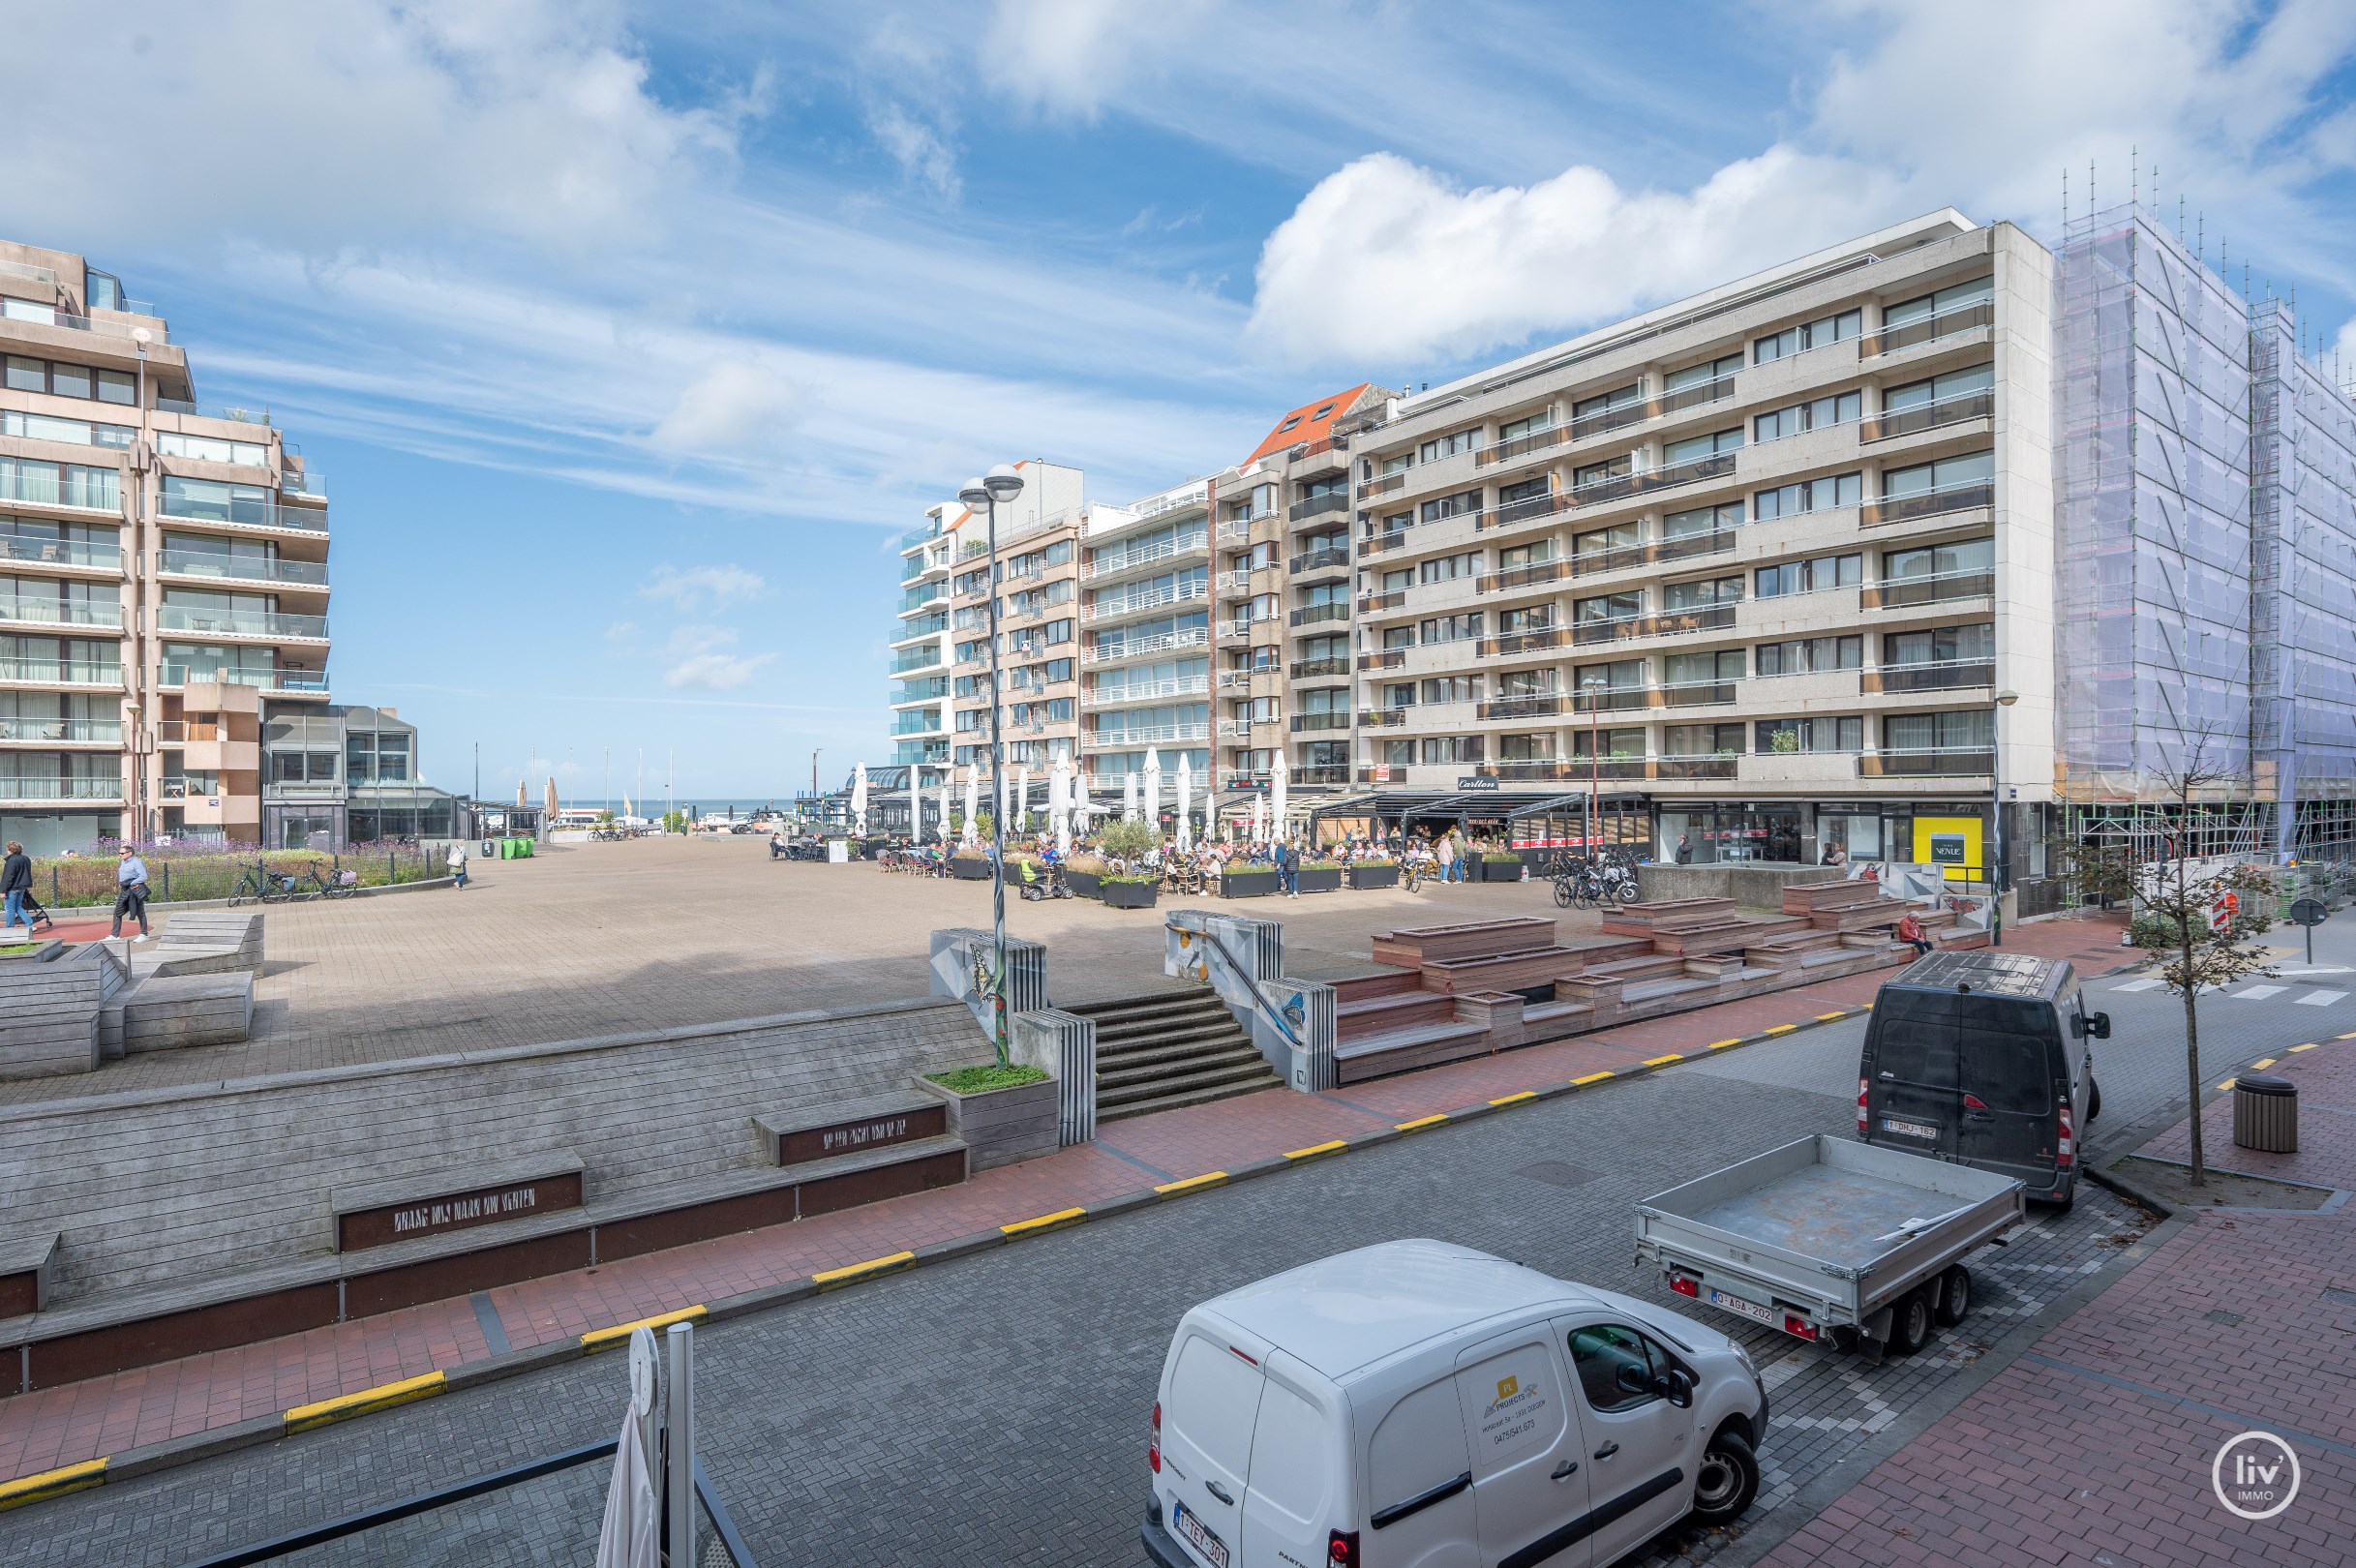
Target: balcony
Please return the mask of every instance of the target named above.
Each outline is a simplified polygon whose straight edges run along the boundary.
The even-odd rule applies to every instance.
[[[1613,475],[1573,489],[1569,494],[1571,506],[1582,507],[1733,475],[1737,466],[1737,454],[1731,451],[1718,453],[1655,469]]]
[[[904,642],[919,637],[935,636],[950,629],[951,623],[949,615],[936,613],[901,622],[892,635],[892,642]]]
[[[1218,685],[1223,690],[1248,689],[1255,679],[1263,678],[1274,678],[1278,673],[1277,667],[1270,664],[1260,664],[1246,668],[1225,670],[1218,673]]]
[[[939,734],[945,732],[946,727],[937,713],[918,713],[902,714],[888,732],[894,737]]]
[[[1361,481],[1358,488],[1358,496],[1361,500],[1370,499],[1404,489],[1409,476],[1409,470],[1405,468]]]
[[[1359,545],[1360,556],[1372,556],[1383,554],[1400,547],[1408,536],[1409,528],[1400,528],[1362,538]]]
[[[1325,547],[1290,557],[1288,564],[1289,573],[1296,575],[1334,569],[1346,569],[1350,563],[1349,551]]]
[[[1897,609],[1991,596],[1995,588],[1993,571],[1970,571],[1888,580],[1861,588],[1861,606],[1866,609]]]
[[[1327,786],[1346,784],[1349,780],[1350,769],[1345,765],[1317,766],[1304,765],[1294,770],[1293,781],[1305,786]]]
[[[1737,603],[1728,602],[1642,616],[1584,620],[1575,624],[1575,642],[1584,645],[1658,635],[1687,634],[1698,631],[1733,627],[1738,607]]]
[[[950,586],[946,578],[920,586],[905,592],[898,604],[896,614],[907,615],[923,610],[930,606],[947,604],[951,596]]]
[[[1992,659],[1888,665],[1862,674],[1862,690],[1867,693],[1898,693],[1993,687],[1995,669]]]
[[[1396,706],[1380,709],[1360,710],[1357,720],[1359,726],[1370,728],[1396,727],[1405,724],[1412,712],[1412,708],[1404,706]]]
[[[895,704],[944,699],[950,695],[951,683],[946,676],[903,682],[900,693],[891,700]]]
[[[307,468],[299,470],[289,469],[282,471],[279,483],[282,494],[321,501],[326,499],[326,481],[323,472]]]
[[[166,549],[160,553],[158,569],[161,574],[222,580],[249,581],[324,588],[328,583],[328,571],[326,562],[260,558],[195,551]]]
[[[1127,728],[1116,732],[1084,731],[1079,738],[1083,749],[1093,751],[1138,748],[1145,746],[1209,740],[1212,727],[1207,721]]]
[[[1286,667],[1287,678],[1296,680],[1328,677],[1342,677],[1350,674],[1351,662],[1346,656],[1329,656],[1320,658],[1293,661]],[[1272,669],[1264,673],[1274,674]]]
[[[323,509],[286,506],[269,499],[240,498],[217,498],[166,493],[160,499],[160,515],[178,521],[225,526],[250,527],[319,533],[327,531],[327,516]]]
[[[1737,699],[1737,682],[1731,680],[1664,683],[1659,689],[1663,707],[1673,708],[1732,704]]]
[[[1859,443],[1868,443],[1977,419],[1993,417],[1993,391],[1981,391],[1882,413],[1861,422]]]
[[[271,427],[273,422],[268,410],[232,406],[203,405],[193,402],[158,397],[155,404],[159,411],[266,427]]]
[[[1859,524],[1868,527],[1992,506],[1994,498],[1993,481],[1979,481],[1894,497],[1884,496],[1865,502],[1860,510]]]
[[[1653,411],[1646,400],[1633,397],[1626,401],[1587,414],[1574,416],[1568,427],[1570,440],[1581,440],[1653,418]]]
[[[1556,693],[1543,693],[1500,698],[1480,703],[1477,707],[1477,716],[1482,720],[1520,720],[1556,715],[1564,711],[1566,698]]]
[[[944,667],[948,662],[948,656],[937,642],[904,651],[889,667],[889,674],[896,676]]]
[[[157,608],[157,626],[160,631],[279,640],[324,641],[329,638],[327,617],[278,613],[220,611],[166,604]]]
[[[1569,710],[1578,713],[1643,709],[1657,705],[1658,693],[1642,685],[1593,687],[1572,693],[1569,699]]]
[[[930,521],[905,532],[899,537],[898,548],[903,551],[913,549],[940,535],[941,529],[937,521]]]
[[[1357,659],[1357,669],[1361,672],[1403,668],[1405,662],[1407,648],[1389,648],[1375,651],[1361,652]]]
[[[1363,615],[1386,611],[1403,607],[1406,596],[1405,589],[1392,589],[1383,591],[1361,593],[1356,600],[1357,613]]]
[[[0,742],[89,743],[120,744],[124,736],[120,719],[75,719],[0,716]]]
[[[1209,628],[1204,626],[1120,640],[1107,648],[1102,640],[1082,651],[1081,662],[1086,665],[1116,663],[1173,649],[1207,647],[1210,640]]]
[[[1573,438],[1572,427],[1565,425],[1539,428],[1486,448],[1475,454],[1475,467],[1510,462],[1564,443]]]
[[[1992,326],[1994,315],[1992,298],[1884,328],[1859,340],[1859,359],[1871,358],[1978,328]]]
[[[1227,641],[1250,640],[1257,626],[1274,626],[1279,618],[1272,613],[1255,616],[1241,617],[1218,622],[1218,631],[1221,638]]]
[[[1723,753],[1706,756],[1660,757],[1653,760],[1651,777],[1657,781],[1730,780],[1737,777],[1739,758],[1736,753]]]
[[[7,657],[0,659],[0,683],[33,683],[46,685],[90,686],[120,690],[124,684],[121,665],[113,663],[91,663]]]
[[[1249,739],[1253,727],[1253,721],[1246,719],[1230,719],[1219,720],[1217,727],[1217,734],[1221,739]],[[1276,722],[1276,717],[1272,714],[1268,722]]]
[[[1136,682],[1109,688],[1099,686],[1083,690],[1080,695],[1080,706],[1085,709],[1124,706],[1177,697],[1206,695],[1209,688],[1209,678],[1206,674],[1152,681]]]
[[[1571,629],[1559,626],[1543,626],[1481,639],[1478,643],[1477,653],[1483,657],[1530,651],[1564,646],[1573,641]]]
[[[126,794],[121,778],[0,777],[0,799],[10,800],[123,802]]]
[[[31,563],[41,565],[83,567],[119,571],[124,561],[119,547],[112,544],[4,536],[0,538],[0,561]]]
[[[124,622],[120,604],[72,601],[17,595],[0,598],[0,620],[48,625],[84,626],[119,630]]]
[[[1311,711],[1294,714],[1290,720],[1290,730],[1295,733],[1345,731],[1352,727],[1352,714],[1347,711]]]
[[[1109,600],[1101,597],[1082,607],[1080,619],[1091,623],[1138,614],[1166,605],[1205,599],[1210,596],[1210,585],[1206,580],[1189,579],[1175,583],[1155,585],[1142,590],[1133,589]]]
[[[1288,625],[1296,627],[1346,620],[1350,615],[1350,608],[1347,603],[1332,602],[1307,606],[1293,610],[1288,617]]]
[[[1857,757],[1857,772],[1859,777],[1993,777],[1994,754],[1992,749],[1916,748],[1863,753]]]
[[[1472,514],[1476,531],[1520,525],[1555,515],[1576,504],[1571,492],[1550,492],[1545,495],[1525,498]]]
[[[1475,582],[1476,591],[1484,593],[1544,584],[1569,577],[1573,574],[1573,564],[1567,558],[1536,562],[1481,576]]]
[[[143,320],[136,324],[75,315],[51,309],[45,318],[13,313],[8,318],[12,320],[30,320],[32,324],[45,325],[130,340],[135,332],[146,333],[149,344],[169,344],[171,340],[161,320],[142,313]],[[130,304],[146,302],[125,301]]]
[[[1098,551],[1081,567],[1079,575],[1083,581],[1124,573],[1158,561],[1205,553],[1209,547],[1209,529],[1197,528],[1174,538],[1136,545],[1114,551]]]
[[[1656,418],[1732,398],[1735,394],[1736,377],[1729,376],[1667,391],[1646,405],[1646,418]]]
[[[1346,493],[1332,492],[1294,502],[1287,509],[1287,519],[1295,523],[1347,510],[1350,503]]]
[[[113,468],[78,468],[61,473],[59,465],[12,459],[0,463],[0,501],[104,512],[119,516],[121,512],[120,474]]]
[[[180,689],[191,683],[212,682],[247,686],[292,696],[325,697],[331,688],[324,671],[257,669],[214,666],[200,668],[177,661],[166,661],[159,666],[158,686],[168,689]]]

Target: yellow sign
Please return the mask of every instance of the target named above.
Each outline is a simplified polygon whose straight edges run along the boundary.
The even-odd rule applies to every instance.
[[[1519,1391],[1518,1376],[1507,1376],[1497,1383],[1497,1402],[1502,1402],[1514,1397]]]
[[[1978,817],[1935,817],[1918,816],[1914,818],[1913,860],[1918,864],[1941,866],[1947,880],[1985,880],[1987,863],[1983,852],[1983,821]]]

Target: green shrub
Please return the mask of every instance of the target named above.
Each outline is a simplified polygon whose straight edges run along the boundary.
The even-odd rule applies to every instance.
[[[2130,926],[2130,941],[2137,947],[2165,951],[2177,950],[2182,946],[2182,935],[2175,922],[2154,915],[2141,915],[2134,918]],[[2196,942],[2202,933],[2195,932]]]
[[[1105,875],[1101,878],[1101,884],[1158,885],[1160,880],[1157,875],[1123,873]]]
[[[926,1074],[928,1079],[959,1094],[971,1095],[1019,1086],[1043,1080],[1048,1076],[1045,1071],[1035,1066],[1012,1065],[1007,1067],[976,1066]]]
[[[1483,857],[1486,862],[1495,864],[1522,864],[1522,858],[1515,854],[1488,854]]]
[[[1163,837],[1153,825],[1142,822],[1116,821],[1107,825],[1101,832],[1099,842],[1102,853],[1115,859],[1133,859],[1152,852],[1160,846]]]

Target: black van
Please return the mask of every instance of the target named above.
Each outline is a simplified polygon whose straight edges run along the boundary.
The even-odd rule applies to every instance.
[[[1950,1160],[2025,1181],[2028,1198],[2068,1206],[2073,1200],[2077,1139],[2099,1111],[2100,1096],[2091,1070],[2090,1040],[2109,1038],[2108,1015],[2085,1012],[2076,977],[2069,963],[1986,950],[1939,951],[1918,960],[1880,989],[1865,1038],[1857,1103],[1858,1136],[1865,1142]]]

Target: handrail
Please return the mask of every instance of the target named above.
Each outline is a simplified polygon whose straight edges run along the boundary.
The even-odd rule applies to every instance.
[[[695,1493],[736,1568],[758,1568],[756,1563],[728,1511],[720,1499],[699,1454],[692,1458],[693,1484]]]
[[[1258,981],[1253,979],[1247,987],[1253,1005],[1267,1015],[1288,1041],[1298,1048],[1304,1046],[1304,1042],[1279,1011],[1270,1007],[1258,991]],[[1230,970],[1241,978],[1247,973],[1210,925],[1207,919],[1201,934],[1206,942],[1224,959]]]

